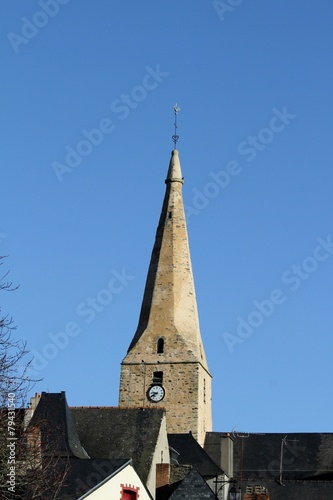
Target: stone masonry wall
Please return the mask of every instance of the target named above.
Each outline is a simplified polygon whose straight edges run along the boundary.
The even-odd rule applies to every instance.
[[[179,363],[140,364],[132,365],[122,364],[119,407],[154,407],[158,406],[166,408],[167,433],[187,433],[191,431],[196,439],[203,445],[204,433],[211,430],[211,377],[202,367],[199,363]],[[153,383],[153,375],[154,371],[163,371],[163,386],[165,390],[165,398],[158,403],[151,403],[147,397],[147,391]]]

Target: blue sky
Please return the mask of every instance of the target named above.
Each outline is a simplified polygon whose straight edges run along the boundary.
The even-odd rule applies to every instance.
[[[332,211],[332,92],[333,4],[328,1],[291,0],[159,1],[15,1],[1,1],[1,57],[3,70],[1,100],[1,192],[0,253],[8,256],[5,267],[20,290],[1,297],[2,310],[15,318],[18,337],[26,339],[31,352],[36,356],[37,391],[66,392],[70,405],[117,405],[120,365],[136,329],[149,260],[164,193],[164,181],[173,144],[173,104],[180,105],[178,125],[180,158],[185,181],[184,196],[202,335],[213,380],[213,430],[260,432],[331,431],[333,407],[331,402],[333,330],[332,299],[333,244]]]

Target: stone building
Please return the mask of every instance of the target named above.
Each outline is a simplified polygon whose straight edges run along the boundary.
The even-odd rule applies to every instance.
[[[183,180],[178,152],[175,148],[172,153],[166,180],[166,191],[149,267],[138,326],[136,332],[121,366],[119,407],[164,407],[167,412],[167,433],[182,433],[191,431],[194,437],[203,445],[206,432],[212,430],[211,379],[201,338],[194,284],[182,194]]]

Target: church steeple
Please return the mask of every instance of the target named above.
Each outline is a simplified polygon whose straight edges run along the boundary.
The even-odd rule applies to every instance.
[[[138,326],[122,365],[122,374],[120,388],[120,406],[143,406],[159,404],[167,408],[167,420],[168,432],[178,433],[192,431],[194,435],[203,440],[204,431],[211,430],[211,380],[201,338],[185,216],[182,195],[183,180],[179,158],[178,150],[174,149],[171,155],[166,181],[166,191],[149,267]],[[151,396],[158,386],[162,387],[160,401],[155,401]],[[155,387],[149,394],[149,387]]]
[[[165,355],[169,360],[173,359],[178,360],[180,348],[187,348],[182,354],[189,361],[199,361],[208,370],[207,364],[201,341],[196,300],[184,210],[182,196],[182,190],[183,180],[178,151],[173,149],[166,180],[166,191],[149,268],[138,327],[131,344],[129,348],[128,359],[135,360],[141,359],[147,351],[146,335],[142,338],[144,331],[151,331],[164,336],[167,343],[171,333],[179,348],[166,351]]]

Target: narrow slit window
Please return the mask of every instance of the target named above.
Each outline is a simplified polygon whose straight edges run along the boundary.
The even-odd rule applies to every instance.
[[[163,372],[161,371],[157,371],[153,373],[153,383],[156,384],[162,384],[163,382]]]
[[[157,342],[157,353],[159,354],[164,353],[164,340],[163,338],[159,338]]]
[[[203,382],[203,398],[205,404],[206,402],[206,379],[204,379]]]
[[[172,211],[169,211],[168,214],[168,218],[171,219],[172,217]]]

